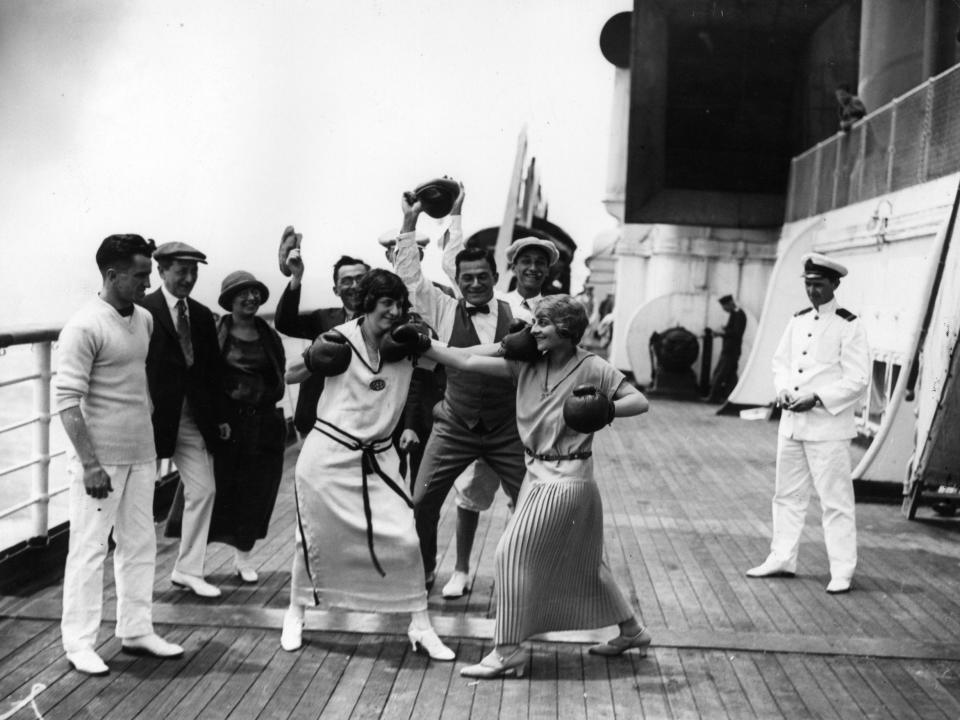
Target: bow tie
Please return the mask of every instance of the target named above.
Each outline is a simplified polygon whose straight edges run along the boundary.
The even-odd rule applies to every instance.
[[[489,305],[479,305],[477,306],[465,305],[465,309],[469,317],[478,313],[485,314],[489,314],[490,310]]]

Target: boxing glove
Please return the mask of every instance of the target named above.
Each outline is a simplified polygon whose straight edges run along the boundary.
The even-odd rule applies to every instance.
[[[303,354],[303,359],[306,369],[313,374],[328,377],[336,376],[345,372],[351,360],[352,350],[345,337],[339,331],[327,331],[319,336]]]
[[[396,362],[413,355],[418,355],[427,351],[431,345],[428,326],[417,316],[411,315],[406,321],[397,325],[382,337],[380,348],[381,361],[385,363]]]
[[[570,396],[565,399],[563,406],[563,418],[567,426],[577,432],[587,434],[596,432],[612,422],[615,414],[615,404],[605,394],[592,385],[580,385],[575,388]]]
[[[536,342],[531,333],[531,326],[525,322],[517,320],[510,325],[510,331],[501,341],[501,346],[503,350],[503,354],[507,359],[534,362],[540,359],[540,354]]]

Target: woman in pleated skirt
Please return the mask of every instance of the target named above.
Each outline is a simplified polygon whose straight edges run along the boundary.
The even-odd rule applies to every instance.
[[[616,583],[603,557],[603,522],[601,497],[593,475],[592,432],[578,432],[564,422],[564,403],[578,386],[591,385],[605,397],[592,399],[606,415],[603,421],[640,414],[648,410],[647,399],[617,369],[599,357],[576,347],[588,323],[583,306],[566,294],[544,298],[537,309],[531,333],[541,357],[533,363],[478,355],[452,348],[433,348],[426,354],[442,364],[499,376],[513,376],[517,385],[517,423],[526,451],[527,470],[515,511],[497,547],[495,561],[497,604],[494,650],[478,664],[462,669],[462,676],[488,678],[524,674],[529,657],[521,642],[534,635],[547,632],[619,625],[620,634],[608,642],[590,648],[591,654],[618,655],[633,647],[645,652],[651,640]]]

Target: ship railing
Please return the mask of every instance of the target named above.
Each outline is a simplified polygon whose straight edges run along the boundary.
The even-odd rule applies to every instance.
[[[839,132],[792,159],[786,206],[786,222],[791,222],[936,179],[960,171],[960,68],[958,64],[872,112],[854,124],[848,132]]]
[[[0,439],[0,559],[18,547],[41,547],[47,544],[52,529],[65,524],[68,518],[68,499],[64,495],[70,489],[64,461],[70,444],[59,424],[51,422],[60,414],[51,407],[52,381],[56,374],[56,343],[61,327],[43,326],[0,332],[0,370],[13,371],[8,378],[0,371]],[[282,404],[287,417],[292,417],[297,388],[288,385]],[[158,481],[169,477],[177,470],[171,460],[163,460],[159,466]],[[303,348],[304,341],[283,338],[289,354]],[[29,486],[22,482],[27,471],[30,475]],[[263,314],[264,319],[272,320],[272,314]],[[31,432],[29,440],[23,437],[25,431]]]

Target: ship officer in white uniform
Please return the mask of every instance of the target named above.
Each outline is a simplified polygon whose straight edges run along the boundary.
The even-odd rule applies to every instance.
[[[795,313],[788,324],[773,358],[774,383],[782,413],[779,428],[775,490],[772,506],[773,534],[770,554],[762,564],[747,571],[749,578],[795,574],[799,544],[811,490],[816,489],[822,509],[822,522],[831,575],[827,590],[830,594],[848,592],[857,562],[855,507],[849,452],[850,441],[856,434],[854,412],[866,389],[869,358],[867,339],[860,320],[854,314],[838,306],[834,294],[847,268],[822,254],[810,253],[803,256],[805,289],[812,306]]]

